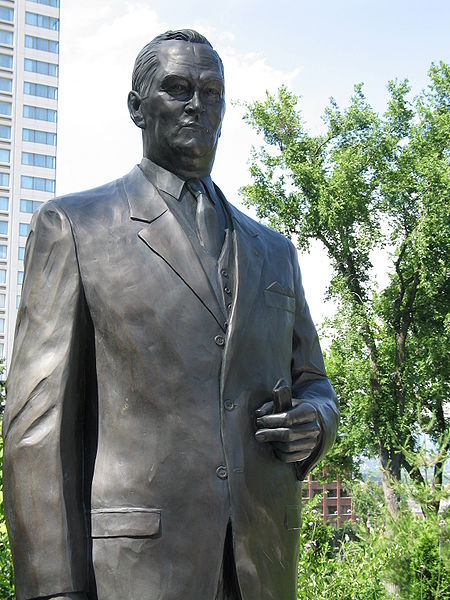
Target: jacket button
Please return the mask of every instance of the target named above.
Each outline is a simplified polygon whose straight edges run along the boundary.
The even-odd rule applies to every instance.
[[[225,399],[224,404],[224,408],[228,411],[232,411],[234,408],[234,404],[232,400],[230,399]]]
[[[216,469],[216,473],[217,477],[223,480],[227,479],[228,475],[227,469],[225,466],[221,465]]]
[[[218,335],[214,338],[216,344],[221,347],[224,346],[225,342],[224,336]]]

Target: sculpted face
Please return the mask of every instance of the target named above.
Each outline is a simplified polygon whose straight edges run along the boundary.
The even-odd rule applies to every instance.
[[[225,109],[224,92],[224,82],[221,67],[216,53],[204,44],[192,43],[176,40],[161,42],[158,54],[159,63],[155,72],[147,95],[140,97],[140,105],[144,142],[144,155],[156,163],[184,178],[205,176],[210,173],[213,164]]]

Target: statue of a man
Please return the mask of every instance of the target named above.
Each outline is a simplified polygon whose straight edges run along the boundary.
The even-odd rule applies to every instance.
[[[195,31],[183,30],[159,35],[142,50],[136,60],[128,103],[133,122],[142,129],[144,158],[129,174],[102,187],[49,201],[34,215],[27,244],[24,282],[9,380],[5,420],[4,491],[8,527],[14,560],[18,600],[41,598],[82,600],[294,600],[296,596],[298,541],[302,479],[334,441],[338,419],[335,395],[325,373],[319,343],[304,296],[295,247],[281,235],[253,221],[230,204],[210,177],[225,108],[223,63],[208,41]]]

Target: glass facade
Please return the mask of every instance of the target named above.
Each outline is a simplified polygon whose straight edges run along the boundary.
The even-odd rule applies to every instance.
[[[56,123],[57,119],[57,112],[56,110],[39,107],[24,105],[23,110],[23,117],[28,118],[52,122]]]
[[[5,163],[9,163],[10,161],[10,150],[0,148],[0,162]]]
[[[58,76],[58,65],[54,63],[50,63],[42,61],[25,58],[24,61],[24,70],[30,72],[38,73],[46,75],[54,76]]]
[[[55,169],[56,165],[56,157],[52,156],[27,152],[22,152],[22,163],[23,165],[43,167],[44,168]]]
[[[60,1],[58,0],[29,0],[30,2],[34,2],[40,4],[49,6],[59,8],[60,4]]]
[[[37,50],[39,50],[58,54],[59,50],[59,43],[56,41],[38,37],[27,35],[25,35],[25,47]]]
[[[8,92],[12,92],[12,80],[8,78],[0,77],[0,91]]]
[[[0,115],[11,116],[12,112],[12,106],[11,102],[4,101],[0,101]]]
[[[6,21],[12,23],[14,22],[14,9],[1,6],[0,7],[0,20]]]
[[[0,54],[0,67],[13,69],[13,57],[10,55],[4,54]]]
[[[43,144],[51,145],[56,146],[56,134],[54,133],[44,131],[28,129],[24,128],[22,132],[22,137],[23,141],[33,142]],[[0,138],[1,136],[1,129],[0,131]]]
[[[34,213],[40,206],[44,202],[40,201],[36,201],[20,199],[20,211],[26,213]]]
[[[19,235],[22,237],[27,237],[29,232],[29,224],[27,223],[20,223],[19,226]],[[0,223],[1,225],[1,221]]]
[[[57,88],[55,87],[42,84],[28,82],[24,82],[24,93],[30,95],[53,99],[57,99]]]
[[[55,192],[55,180],[51,179],[44,178],[38,177],[21,175],[21,185],[22,189],[27,189],[39,191],[43,191],[53,193]]]
[[[25,16],[25,20],[26,24],[33,26],[40,27],[56,31],[59,30],[59,19],[45,15],[26,11]]]
[[[4,125],[0,125],[0,138],[7,139],[7,140],[11,139],[11,127],[9,126]]]
[[[12,46],[13,44],[13,33],[8,31],[0,30],[0,44],[3,44]]]

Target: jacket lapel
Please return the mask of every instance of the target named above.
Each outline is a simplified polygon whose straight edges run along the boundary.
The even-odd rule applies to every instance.
[[[221,376],[221,394],[240,336],[245,335],[245,329],[258,292],[261,273],[265,258],[265,247],[258,234],[258,230],[250,219],[231,205],[227,203],[234,227],[233,238],[235,257],[235,269],[236,277],[234,301],[229,325]]]
[[[210,284],[197,255],[187,235],[157,190],[145,177],[137,166],[122,179],[130,208],[130,219],[146,222],[145,226],[138,232],[138,236],[146,245],[166,262],[177,274],[198,298],[216,320],[223,329],[223,315]]]

